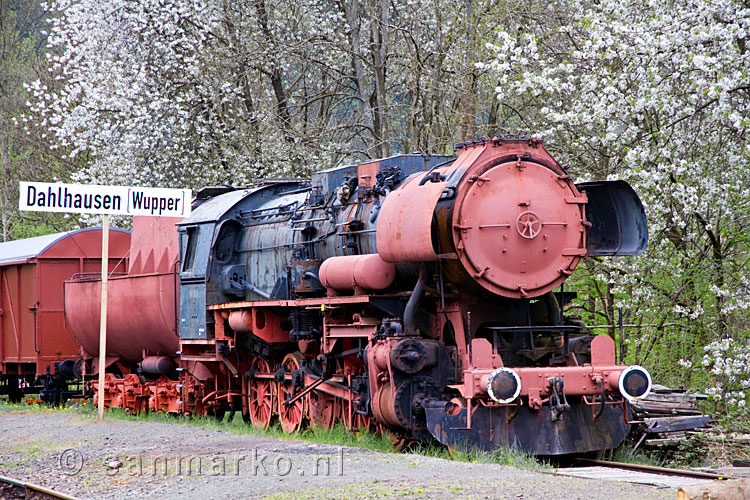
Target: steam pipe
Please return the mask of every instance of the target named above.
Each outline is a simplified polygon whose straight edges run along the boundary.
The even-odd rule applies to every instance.
[[[420,276],[414,288],[405,308],[404,315],[404,326],[405,330],[415,330],[416,326],[416,312],[424,296],[424,286]]]

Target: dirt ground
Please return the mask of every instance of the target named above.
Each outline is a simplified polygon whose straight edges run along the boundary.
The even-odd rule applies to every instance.
[[[353,448],[211,431],[183,425],[110,419],[100,424],[92,417],[63,412],[2,412],[0,416],[0,475],[38,484],[83,499],[130,499],[147,498],[172,499],[307,498],[346,499],[407,497],[411,498],[542,499],[666,499],[675,497],[675,491],[633,484],[561,477],[496,465],[465,463],[415,455],[384,453]]]

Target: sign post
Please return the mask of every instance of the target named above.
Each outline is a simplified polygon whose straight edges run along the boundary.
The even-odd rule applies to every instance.
[[[39,211],[73,213],[103,214],[101,269],[101,293],[100,328],[98,364],[98,418],[101,422],[104,418],[104,379],[106,367],[107,305],[107,282],[109,269],[109,215],[132,215],[187,217],[191,212],[192,192],[188,189],[176,189],[118,186],[108,186],[31,182],[19,182],[19,209],[23,211]]]
[[[98,372],[98,421],[104,421],[104,382],[106,366],[106,344],[107,284],[109,261],[108,252],[109,242],[109,214],[104,214],[102,228],[101,294],[100,317],[100,338]]]

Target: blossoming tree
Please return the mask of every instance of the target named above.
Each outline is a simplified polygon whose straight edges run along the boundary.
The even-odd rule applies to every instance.
[[[750,310],[750,169],[750,6],[735,0],[671,0],[663,3],[650,0],[575,0],[557,5],[552,17],[561,20],[555,29],[545,26],[528,31],[529,25],[506,26],[490,46],[497,56],[487,67],[498,79],[497,99],[517,105],[525,127],[539,132],[578,178],[622,178],[628,180],[642,196],[650,224],[649,250],[640,258],[589,260],[581,309],[598,312],[595,321],[615,324],[615,308],[623,305],[636,328],[628,331],[633,361],[651,363],[658,378],[680,384],[705,384],[729,403],[745,405],[749,366],[722,358],[728,352],[738,359],[747,358]]]

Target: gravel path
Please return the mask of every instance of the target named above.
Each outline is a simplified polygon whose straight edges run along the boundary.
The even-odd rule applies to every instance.
[[[194,498],[206,499],[271,498],[328,498],[345,499],[406,497],[415,498],[539,499],[674,499],[675,492],[639,485],[560,477],[495,465],[464,463],[415,455],[383,453],[358,449],[212,431],[181,425],[111,419],[101,424],[91,417],[61,412],[0,412],[0,474],[45,486],[83,499]]]

